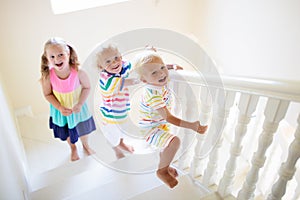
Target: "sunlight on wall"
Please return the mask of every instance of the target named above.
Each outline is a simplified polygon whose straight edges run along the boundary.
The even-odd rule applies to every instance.
[[[51,0],[51,4],[54,14],[62,14],[70,12],[82,10],[95,7],[108,5],[117,3],[129,1],[130,0]]]

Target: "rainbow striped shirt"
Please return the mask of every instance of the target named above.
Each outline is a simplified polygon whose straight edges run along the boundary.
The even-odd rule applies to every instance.
[[[170,111],[171,99],[171,93],[167,85],[163,87],[161,87],[150,85],[145,85],[144,91],[141,100],[139,110],[140,114],[140,118],[139,125],[142,129],[150,129],[154,127],[156,127],[163,124],[167,124],[167,122],[157,111],[157,109],[165,107],[166,106]]]
[[[120,74],[112,74],[104,70],[100,74],[100,78],[99,83],[102,99],[100,107],[100,113],[102,120],[103,124],[117,124],[121,123],[125,121],[127,117],[127,113],[130,109],[130,104],[129,93],[128,88],[124,86],[124,80],[128,77],[131,67],[131,63],[122,61],[122,69]]]

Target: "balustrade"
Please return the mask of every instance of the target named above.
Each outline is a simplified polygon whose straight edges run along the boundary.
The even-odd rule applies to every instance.
[[[293,82],[231,77],[227,76],[221,77],[223,81],[223,85],[214,85],[216,77],[212,76],[205,76],[206,80],[189,72],[175,72],[174,77],[174,81],[183,85],[187,85],[184,90],[176,90],[181,94],[188,95],[189,91],[186,87],[198,87],[199,97],[196,103],[194,99],[188,98],[182,101],[183,117],[187,119],[194,119],[195,103],[199,104],[200,111],[199,118],[201,122],[208,123],[209,129],[205,135],[197,135],[194,148],[179,159],[186,160],[189,154],[193,156],[191,161],[179,166],[189,170],[190,176],[206,187],[216,184],[217,188],[215,192],[219,194],[223,199],[229,196],[234,196],[232,190],[236,177],[237,166],[239,165],[239,159],[242,158],[248,163],[247,171],[241,188],[237,189],[236,199],[244,200],[247,199],[254,199],[258,185],[259,175],[260,171],[265,172],[262,168],[266,165],[266,170],[275,170],[269,165],[265,163],[268,155],[267,149],[272,145],[274,135],[276,134],[281,121],[286,120],[285,116],[289,108],[290,102],[296,103],[298,110],[290,110],[290,112],[300,113],[300,96],[299,81]],[[296,171],[297,167],[296,163],[300,155],[300,135],[299,130],[300,114],[298,120],[298,127],[295,133],[295,139],[289,146],[288,156],[286,162],[282,163],[281,167],[278,173],[279,179],[275,182],[269,184],[273,185],[271,194],[259,194],[266,197],[270,200],[281,199],[285,194],[288,181],[292,179]],[[227,141],[223,134],[224,129],[227,124],[229,114],[234,102],[238,102],[238,113],[234,130],[228,133],[234,136],[232,141]],[[224,140],[231,143],[229,153],[229,158],[226,163],[222,176],[217,172],[219,159],[224,154],[223,147]],[[264,116],[256,119],[263,120],[263,123],[251,123],[255,117],[254,115],[256,108],[264,109]],[[251,137],[252,132],[263,129],[258,139]],[[294,194],[290,195],[295,199],[299,196],[299,178],[297,178],[298,184]],[[258,104],[262,98],[267,98],[267,104],[262,108]],[[210,144],[212,148],[208,151],[207,142],[211,142],[212,135],[214,142]],[[245,149],[248,151],[243,152],[243,146],[255,148],[258,150],[250,149]],[[249,152],[253,154],[252,159],[247,162]],[[248,129],[249,124],[254,124],[253,131]],[[246,135],[252,141],[242,141]],[[281,140],[276,147],[283,147]],[[251,145],[244,145],[245,142],[249,142],[254,143]],[[274,157],[274,148],[273,153],[269,155]],[[185,132],[186,136],[192,134]],[[270,181],[277,180],[273,177]],[[262,175],[265,179],[267,175]],[[263,127],[256,127],[260,125]]]

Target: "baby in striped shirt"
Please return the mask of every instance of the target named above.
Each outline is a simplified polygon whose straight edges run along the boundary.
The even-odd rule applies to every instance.
[[[133,64],[134,68],[139,75],[141,81],[145,83],[144,90],[140,103],[140,119],[139,124],[143,133],[144,133],[147,143],[155,146],[161,148],[159,164],[156,173],[159,179],[160,179],[171,188],[175,187],[178,183],[176,178],[178,174],[175,168],[169,167],[180,145],[180,139],[171,133],[169,127],[170,123],[174,125],[194,130],[195,131],[200,134],[204,134],[207,129],[207,126],[202,126],[199,121],[189,122],[178,118],[170,113],[171,103],[171,94],[168,87],[169,77],[168,67],[164,63],[159,54],[152,50],[147,50],[136,56]]]
[[[124,157],[123,150],[133,154],[134,148],[131,146],[124,143],[124,132],[119,125],[126,123],[130,106],[129,91],[127,86],[133,85],[138,83],[137,79],[128,78],[131,67],[130,63],[122,60],[122,57],[117,47],[113,44],[109,44],[101,47],[97,54],[97,64],[101,71],[100,76],[99,83],[102,100],[99,110],[100,109],[101,120],[103,124],[101,127],[101,129],[105,137],[112,147],[115,152],[116,157],[119,159]]]

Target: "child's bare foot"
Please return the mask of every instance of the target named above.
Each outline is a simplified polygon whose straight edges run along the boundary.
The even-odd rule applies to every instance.
[[[95,154],[95,151],[91,148],[88,146],[83,145],[83,148],[87,155],[90,155]]]
[[[115,152],[115,156],[116,154],[117,159],[121,159],[121,158],[125,157],[125,156],[122,151],[118,146],[114,147],[113,148]]]
[[[169,167],[168,170],[170,175],[172,175],[174,177],[178,177],[178,173],[176,169],[171,167]]]
[[[120,159],[125,157],[125,156],[122,152],[118,152],[118,154],[116,151],[116,155],[117,159]]]
[[[80,159],[79,155],[78,154],[77,149],[72,149],[71,152],[71,161],[75,161]]]
[[[121,150],[128,151],[126,152],[133,153],[134,151],[134,150],[133,146],[128,145],[123,142],[123,140],[121,140],[120,144],[118,146]]]
[[[165,167],[161,169],[158,169],[156,172],[156,173],[159,179],[160,179],[171,188],[175,187],[178,183],[178,182],[175,177],[170,174],[169,171],[169,167]]]

